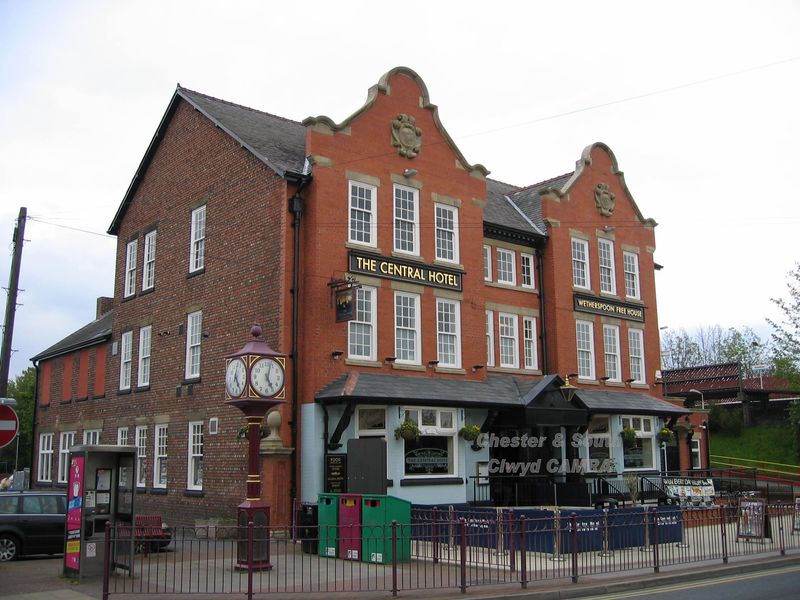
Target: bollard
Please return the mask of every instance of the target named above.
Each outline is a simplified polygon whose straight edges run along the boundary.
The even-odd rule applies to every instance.
[[[571,547],[572,565],[572,583],[578,583],[578,542],[577,515],[574,511],[571,514],[571,541],[572,549]]]

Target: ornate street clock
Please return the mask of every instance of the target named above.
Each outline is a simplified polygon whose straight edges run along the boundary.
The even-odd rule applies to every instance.
[[[246,500],[238,506],[237,521],[239,528],[239,539],[246,539],[248,534],[248,524],[253,523],[256,527],[251,553],[246,544],[237,544],[237,561],[235,568],[243,570],[252,568],[262,570],[271,569],[268,533],[270,507],[261,499],[261,480],[259,459],[260,425],[266,413],[272,408],[285,402],[285,355],[272,350],[265,342],[259,339],[262,333],[261,327],[255,324],[249,333],[254,337],[237,352],[225,358],[225,393],[226,403],[243,411],[247,421],[248,457],[248,474],[246,484]]]

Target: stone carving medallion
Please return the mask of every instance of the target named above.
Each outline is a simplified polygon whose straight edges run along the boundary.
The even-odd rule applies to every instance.
[[[600,183],[596,186],[594,194],[596,206],[602,215],[608,217],[612,216],[615,208],[615,194],[611,192],[607,183]]]
[[[409,158],[414,158],[420,153],[422,131],[415,124],[415,118],[405,114],[399,114],[396,119],[392,122],[392,145],[397,148],[400,155]]]

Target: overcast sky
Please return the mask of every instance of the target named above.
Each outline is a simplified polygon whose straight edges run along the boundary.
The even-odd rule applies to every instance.
[[[658,304],[660,324],[675,329],[714,325],[754,328],[766,336],[765,316],[777,316],[769,298],[785,295],[786,274],[800,258],[797,146],[800,131],[800,3],[796,2],[488,2],[347,2],[68,1],[0,0],[0,279],[0,286],[8,285],[14,223],[21,205],[29,209],[10,373],[13,378],[31,364],[28,359],[94,319],[96,297],[113,294],[115,239],[104,235],[177,85],[295,120],[324,114],[339,122],[363,105],[368,89],[389,69],[402,64],[415,70],[426,83],[444,125],[469,162],[483,164],[501,181],[525,186],[572,170],[584,147],[599,140],[611,146],[642,214],[657,220]]]

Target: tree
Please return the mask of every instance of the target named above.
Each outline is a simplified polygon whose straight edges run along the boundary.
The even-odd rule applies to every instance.
[[[753,376],[753,365],[770,361],[770,348],[762,343],[758,335],[750,327],[745,327],[740,330],[732,327],[724,329],[718,324],[706,328],[701,327],[693,334],[687,333],[685,329],[674,331],[667,331],[662,338],[662,356],[664,369],[682,368],[731,362],[738,362],[742,365],[743,377]]]
[[[773,329],[772,340],[776,362],[776,374],[789,380],[792,388],[800,387],[800,261],[787,276],[787,284],[788,298],[772,298],[771,300],[779,309],[782,314],[781,322],[766,319]]]
[[[17,469],[20,470],[30,466],[31,453],[33,446],[32,440],[33,432],[34,392],[35,394],[36,372],[34,367],[30,367],[15,379],[9,381],[8,390],[8,396],[18,401],[14,409],[17,413],[20,422],[19,445],[17,454],[17,443],[13,442],[0,450],[0,462],[7,462],[13,468],[18,455]]]

